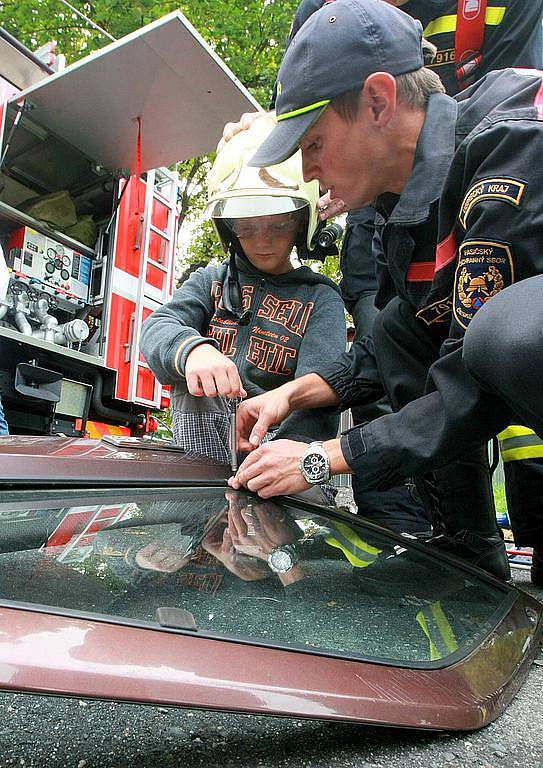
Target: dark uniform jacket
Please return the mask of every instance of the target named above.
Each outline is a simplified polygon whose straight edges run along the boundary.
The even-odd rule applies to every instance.
[[[472,82],[482,77],[492,70],[513,66],[536,67],[540,66],[542,55],[541,17],[543,9],[543,0],[487,0],[484,39],[482,54],[475,68],[469,68],[469,77]],[[424,37],[433,43],[438,49],[434,62],[428,66],[436,71],[449,94],[456,94],[460,88],[456,73],[455,60],[455,37],[459,0],[410,0],[400,8],[423,23]]]
[[[543,272],[543,165],[540,158],[543,141],[543,73],[508,70],[492,73],[455,100],[443,94],[432,95],[417,146],[412,173],[399,199],[384,195],[377,203],[383,217],[382,236],[385,262],[380,281],[380,300],[385,302],[394,293],[407,302],[415,316],[442,341],[440,357],[429,370],[426,395],[400,409],[342,437],[342,448],[347,461],[365,487],[383,488],[394,485],[407,476],[429,471],[484,443],[507,425],[511,416],[502,400],[482,391],[466,370],[462,360],[462,337],[471,319],[484,302],[514,282]],[[357,344],[334,365],[323,366],[316,371],[338,392],[344,408],[373,397],[372,384],[365,375],[366,352],[363,344]]]

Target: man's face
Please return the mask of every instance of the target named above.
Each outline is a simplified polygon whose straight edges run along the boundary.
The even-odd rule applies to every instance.
[[[345,202],[345,209],[359,208],[370,203],[385,190],[382,177],[382,146],[375,134],[366,123],[362,109],[355,122],[346,122],[329,106],[323,114],[304,136],[301,143],[304,177],[306,181],[318,180],[322,191],[330,190],[330,198],[339,198]]]

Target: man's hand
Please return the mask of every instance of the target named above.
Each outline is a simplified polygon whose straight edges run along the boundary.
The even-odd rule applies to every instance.
[[[238,406],[236,423],[237,429],[237,450],[242,451],[251,451],[260,445],[266,433],[271,426],[280,424],[291,412],[288,395],[283,386],[279,388],[247,400]]]
[[[218,152],[224,145],[227,142],[235,135],[240,132],[249,128],[255,120],[263,114],[263,112],[255,112],[251,113],[244,113],[236,123],[232,122],[225,124],[223,131],[223,135],[217,147]]]
[[[228,479],[228,484],[233,488],[238,489],[243,486],[256,493],[262,498],[268,498],[276,495],[291,494],[305,490],[311,486],[304,479],[299,468],[299,461],[307,446],[306,444],[284,439],[278,439],[265,444],[256,449],[244,460],[235,476]]]
[[[343,200],[339,198],[331,199],[329,191],[327,192],[317,200],[317,206],[319,220],[324,221],[330,218],[338,215],[344,212],[345,208],[345,204]]]
[[[204,343],[195,347],[188,355],[185,366],[185,374],[188,390],[192,395],[200,397],[204,396],[215,397],[219,395],[232,398],[239,397],[246,397],[247,393],[243,387],[236,365],[209,343]]]

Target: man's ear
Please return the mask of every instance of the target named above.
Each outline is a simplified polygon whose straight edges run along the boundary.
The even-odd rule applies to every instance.
[[[370,111],[372,122],[379,127],[385,127],[390,121],[394,115],[396,110],[396,83],[394,77],[388,73],[382,72],[378,72],[370,75],[366,78],[362,92],[364,101],[366,106]]]

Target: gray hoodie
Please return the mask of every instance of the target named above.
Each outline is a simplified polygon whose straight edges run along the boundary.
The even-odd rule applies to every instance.
[[[337,286],[328,278],[304,266],[281,275],[269,275],[258,270],[242,257],[237,258],[244,310],[251,310],[249,324],[242,326],[221,306],[222,287],[227,271],[227,263],[198,269],[174,294],[171,301],[154,312],[143,325],[140,349],[160,383],[172,385],[172,404],[174,412],[198,414],[225,414],[225,402],[220,398],[198,398],[188,394],[184,374],[187,355],[200,343],[210,343],[235,362],[249,398],[267,391],[313,370],[324,362],[336,360],[345,350],[345,321],[344,306]],[[283,422],[275,436],[308,441],[334,437],[337,431],[338,417],[333,409],[296,411]],[[199,450],[193,445],[183,445],[186,449]]]

